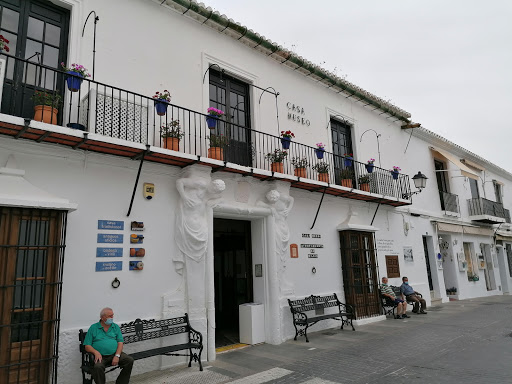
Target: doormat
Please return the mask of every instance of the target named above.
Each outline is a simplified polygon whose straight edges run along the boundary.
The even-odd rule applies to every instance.
[[[220,353],[236,349],[243,348],[249,346],[248,344],[238,343],[240,344],[235,344],[216,348],[216,353]]]

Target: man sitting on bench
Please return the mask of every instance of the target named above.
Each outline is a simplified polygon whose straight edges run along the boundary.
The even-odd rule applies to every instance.
[[[92,376],[96,384],[105,384],[105,368],[108,366],[114,366],[119,365],[121,372],[116,380],[116,384],[129,384],[130,377],[134,361],[132,357],[122,352],[124,340],[118,325],[112,322],[114,314],[112,309],[107,307],[101,310],[100,315],[100,321],[90,326],[84,341],[85,350],[93,354],[95,364],[92,372]]]
[[[406,314],[407,304],[404,300],[397,298],[392,288],[388,286],[388,277],[382,277],[382,283],[380,287],[381,293],[382,295],[387,297],[393,302],[397,305],[397,314],[394,319],[397,319],[407,318],[410,317]]]
[[[426,301],[409,285],[407,276],[402,278],[403,283],[400,288],[401,293],[406,297],[406,301],[414,302],[414,306],[412,312],[419,314],[426,314],[427,312],[425,311],[426,307]],[[419,307],[421,303],[421,310]]]

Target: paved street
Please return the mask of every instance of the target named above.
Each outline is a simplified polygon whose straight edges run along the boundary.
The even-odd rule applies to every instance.
[[[429,308],[427,315],[415,315],[407,320],[396,320],[389,318],[385,321],[357,327],[357,331],[332,329],[310,334],[310,344],[301,338],[296,342],[292,340],[277,346],[263,344],[220,354],[217,360],[206,364],[205,372],[198,372],[197,366],[149,373],[132,378],[133,384],[173,383],[187,384],[198,383],[241,383],[245,384],[262,383],[305,383],[309,384],[332,383],[496,383],[512,383],[512,295],[452,302]]]

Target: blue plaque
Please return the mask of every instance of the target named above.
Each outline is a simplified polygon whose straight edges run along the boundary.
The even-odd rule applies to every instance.
[[[123,243],[123,234],[98,234],[97,237],[97,243]]]
[[[104,248],[98,247],[96,257],[122,257],[123,249],[124,248]]]
[[[103,220],[98,220],[98,229],[109,230],[124,230],[124,221]]]
[[[96,272],[101,271],[117,271],[122,270],[122,261],[111,261],[109,262],[96,262]]]

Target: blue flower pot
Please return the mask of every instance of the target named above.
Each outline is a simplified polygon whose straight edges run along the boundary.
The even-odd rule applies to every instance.
[[[351,158],[344,158],[344,163],[345,167],[351,167],[353,163],[353,159]]]
[[[324,155],[325,149],[321,149],[317,148],[316,150],[315,148],[315,152],[318,159],[323,159]]]
[[[394,180],[398,179],[399,173],[400,172],[392,171],[391,172],[393,179],[396,179]]]
[[[69,71],[66,73],[73,76],[68,76],[66,80],[67,82],[68,89],[72,92],[78,92],[80,89],[81,84],[83,80],[83,76],[80,73],[72,71]]]
[[[214,115],[210,115],[206,117],[206,119],[207,125],[209,129],[214,129],[216,128],[217,120],[218,122],[218,117]]]
[[[291,138],[286,137],[282,137],[284,138],[281,138],[281,142],[283,149],[289,149],[291,141]]]
[[[374,169],[374,164],[366,164],[365,167],[368,173],[372,173]]]
[[[165,115],[167,111],[168,103],[161,101],[155,101],[155,106],[157,114],[157,115],[162,116],[164,116]]]

